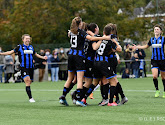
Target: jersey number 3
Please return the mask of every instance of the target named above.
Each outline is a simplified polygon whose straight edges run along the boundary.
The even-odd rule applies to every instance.
[[[71,36],[70,43],[71,43],[71,47],[76,48],[77,46],[77,36]]]

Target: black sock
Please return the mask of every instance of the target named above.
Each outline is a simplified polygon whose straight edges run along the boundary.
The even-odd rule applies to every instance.
[[[63,92],[63,96],[66,96],[69,91],[68,92],[69,88],[64,87]]]
[[[121,96],[122,100],[125,96],[123,92],[123,90],[120,83],[118,82],[116,87],[117,91]]]
[[[81,101],[83,97],[82,98],[83,94],[83,89],[77,89],[77,93],[76,91],[77,95],[76,93],[76,99],[79,101]]]
[[[89,89],[83,86],[83,95],[82,95],[83,97],[83,99],[85,95],[88,90]]]
[[[158,85],[158,80],[157,79],[153,79],[153,80],[156,90],[159,90]]]
[[[100,90],[101,94],[103,100],[105,96],[103,89],[103,85],[100,86]]]
[[[93,91],[96,86],[95,87],[92,83],[91,85],[87,92],[86,93],[84,98],[87,99],[88,97]]]
[[[30,86],[26,86],[26,91],[29,98],[30,100],[32,97]]]
[[[110,96],[109,103],[113,103],[113,99],[116,92],[116,86],[111,86],[110,89]]]
[[[118,92],[117,90],[115,94],[116,98],[116,103],[119,99],[119,97]]]
[[[164,93],[165,91],[165,79],[163,80],[162,80],[164,88]]]
[[[104,99],[108,99],[109,86],[109,83],[108,83],[104,85],[103,84],[104,97]]]
[[[68,89],[68,94],[72,88],[73,88],[76,83],[71,83]]]

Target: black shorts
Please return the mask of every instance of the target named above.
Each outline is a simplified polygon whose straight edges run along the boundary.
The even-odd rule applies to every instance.
[[[32,81],[33,79],[34,69],[33,68],[29,68],[29,69],[21,67],[21,73],[22,79],[23,79],[28,76],[29,76]]]
[[[161,72],[162,71],[165,71],[165,60],[151,60],[151,69],[154,68],[159,68]]]
[[[85,61],[84,57],[76,55],[69,55],[68,58],[68,71],[72,72],[72,71],[76,70],[77,71],[85,71]]]
[[[104,76],[108,79],[115,77],[116,75],[114,72],[112,66],[111,68],[109,62],[103,61],[97,61],[99,62],[94,62],[94,66],[93,70],[94,74],[94,78],[102,78]]]
[[[85,71],[86,69],[84,76],[85,77],[89,78],[93,78],[93,70],[94,62],[87,59],[85,61]]]
[[[117,73],[116,70],[118,63],[117,58],[110,58],[108,59],[110,66],[111,67],[112,67],[115,74]]]

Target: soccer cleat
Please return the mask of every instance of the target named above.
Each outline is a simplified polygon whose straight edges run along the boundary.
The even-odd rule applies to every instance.
[[[82,104],[89,105],[86,103],[86,99],[84,98],[80,101],[84,103]]]
[[[104,106],[108,104],[109,100],[110,99],[103,99],[101,103],[100,102],[99,106]]]
[[[115,102],[111,103],[106,104],[109,106],[117,106],[119,105]]]
[[[103,98],[102,101],[99,103],[97,104],[99,105],[103,102]]]
[[[128,98],[126,97],[125,97],[121,100],[120,105],[122,105],[127,102],[128,102]]]
[[[120,102],[120,100],[115,101],[118,105]]]
[[[165,98],[165,92],[163,92],[163,96],[161,97]]]
[[[65,96],[61,96],[59,99],[59,103],[66,106],[69,106],[65,98]]]
[[[93,94],[92,92],[89,96],[90,99],[95,99],[93,98]]]
[[[155,96],[156,98],[159,97],[160,91],[158,90],[156,90]]]
[[[86,105],[82,102],[77,100],[76,103],[77,106],[86,107]]]
[[[36,101],[32,98],[30,99],[29,100],[30,103],[34,103]]]

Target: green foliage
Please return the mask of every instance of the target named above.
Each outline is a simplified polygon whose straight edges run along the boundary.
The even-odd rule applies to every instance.
[[[148,35],[150,31],[147,29],[151,29],[153,25],[150,25],[150,19],[142,18],[134,18],[133,13],[134,8],[141,7],[145,7],[148,1],[149,0],[123,0],[125,1],[119,0],[115,0],[117,1],[111,0],[71,0],[10,0],[8,1],[4,0],[0,0],[0,6],[2,11],[0,11],[0,35],[1,33],[0,41],[2,46],[6,44],[7,45],[15,45],[21,43],[21,36],[26,33],[30,34],[33,39],[33,44],[58,44],[69,43],[69,40],[67,36],[67,31],[70,27],[71,21],[75,16],[80,16],[85,22],[89,23],[93,22],[97,23],[100,28],[100,34],[102,34],[103,29],[106,24],[111,22],[112,23],[116,23],[118,27],[118,36],[122,42],[125,38],[130,38],[136,41],[146,40]],[[121,14],[117,14],[119,9],[122,9],[123,13]]]

